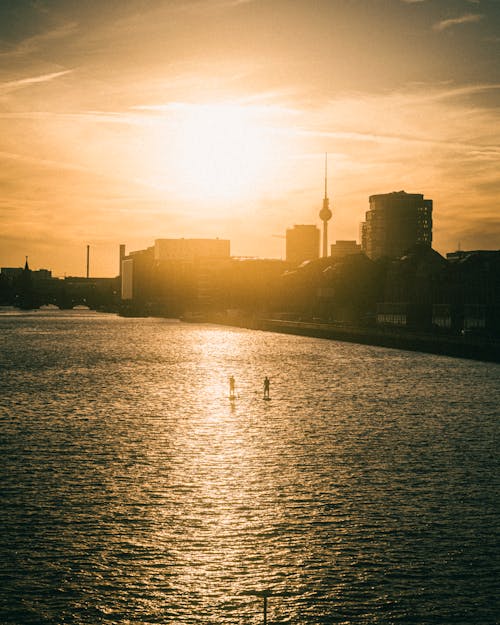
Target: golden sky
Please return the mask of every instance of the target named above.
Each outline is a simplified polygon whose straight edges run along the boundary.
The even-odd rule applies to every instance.
[[[500,249],[500,4],[499,0],[33,0],[1,0],[0,15],[0,266],[21,266],[27,253],[32,268],[51,268],[55,275],[84,275],[86,244],[92,245],[91,274],[103,276],[117,275],[118,244],[126,242],[128,250],[145,248],[159,237],[217,237],[230,239],[232,255],[283,257],[285,229],[299,223],[317,223],[323,194],[324,154],[329,152],[329,193],[334,215],[330,223],[330,239],[359,239],[359,226],[368,207],[368,195],[405,189],[434,200],[434,248],[442,254],[458,249]]]

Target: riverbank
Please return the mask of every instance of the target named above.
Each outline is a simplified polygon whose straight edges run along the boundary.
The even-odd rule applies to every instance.
[[[467,336],[455,336],[420,333],[402,329],[388,328],[366,328],[326,323],[294,321],[260,318],[240,318],[222,321],[218,318],[217,323],[271,332],[276,332],[356,343],[372,345],[398,349],[495,362],[500,362],[500,342],[486,337]]]

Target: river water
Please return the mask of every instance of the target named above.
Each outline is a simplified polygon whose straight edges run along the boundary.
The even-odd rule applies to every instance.
[[[0,314],[0,428],[1,498],[0,621],[1,625],[62,624],[255,624],[263,622],[263,591],[268,591],[268,624],[456,624],[491,625],[500,622],[499,422],[500,365],[325,340],[157,319],[126,319],[94,312]],[[262,401],[262,382],[267,374],[271,380],[271,401]],[[228,376],[235,376],[237,397],[232,403],[228,397]]]

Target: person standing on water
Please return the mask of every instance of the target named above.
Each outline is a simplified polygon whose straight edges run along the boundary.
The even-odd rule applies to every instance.
[[[264,399],[270,399],[269,393],[270,389],[270,381],[267,375],[264,380]]]
[[[234,376],[231,375],[229,379],[229,395],[230,399],[234,399],[235,397],[235,381]]]

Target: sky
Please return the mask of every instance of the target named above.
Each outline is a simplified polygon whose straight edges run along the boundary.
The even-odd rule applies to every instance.
[[[91,246],[91,276],[117,276],[119,243],[125,243],[128,251],[147,248],[158,238],[216,237],[230,239],[232,256],[284,257],[284,234],[293,224],[321,224],[318,216],[324,192],[324,154],[328,153],[328,191],[333,217],[329,225],[329,241],[359,238],[359,230],[372,194],[403,190],[423,194],[434,202],[433,248],[444,255],[456,249],[500,249],[500,0],[79,0],[0,0],[0,266],[22,266],[27,254],[32,269],[48,268],[57,276],[86,274],[86,245]]]

